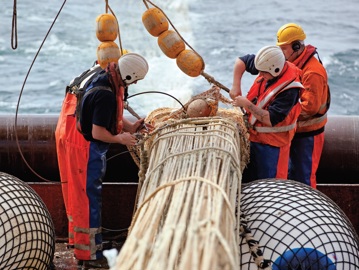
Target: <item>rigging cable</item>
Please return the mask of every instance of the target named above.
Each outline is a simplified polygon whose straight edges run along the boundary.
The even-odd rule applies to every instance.
[[[18,42],[17,31],[17,0],[14,0],[13,9],[12,25],[11,38],[11,46],[13,50],[17,49]]]
[[[16,141],[17,146],[20,154],[24,162],[31,171],[42,180],[48,182],[53,182],[50,180],[46,179],[35,172],[31,166],[29,165],[24,156],[21,149],[18,138],[17,127],[17,123],[19,106],[22,94],[23,93],[25,84],[33,66],[46,40],[54,25],[64,6],[67,0],[64,0],[64,1],[53,21],[41,44],[32,62],[24,80],[19,96],[16,108],[15,119],[15,124],[14,129]]]
[[[145,91],[143,92],[142,92],[128,96],[127,99],[143,94],[154,93],[163,94],[169,96],[177,101],[181,106],[184,112],[186,112],[186,110],[183,104],[175,97],[167,93],[159,91]]]

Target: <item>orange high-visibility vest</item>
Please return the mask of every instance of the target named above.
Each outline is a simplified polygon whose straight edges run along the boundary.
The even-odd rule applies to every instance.
[[[296,122],[301,110],[299,101],[291,110],[284,120],[276,125],[271,127],[266,126],[256,119],[254,115],[249,114],[249,122],[252,127],[249,129],[250,135],[250,141],[271,145],[277,147],[281,147],[290,143],[295,134],[296,126]],[[287,62],[283,72],[277,80],[266,89],[265,82],[260,75],[258,76],[251,88],[247,96],[248,100],[253,100],[254,96],[258,98],[255,106],[265,109],[268,107],[278,94],[291,88],[304,88],[300,82],[299,73],[299,69],[292,64]]]

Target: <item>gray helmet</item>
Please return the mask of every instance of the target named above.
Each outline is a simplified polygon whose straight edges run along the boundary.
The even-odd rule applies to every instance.
[[[146,75],[149,69],[148,64],[145,58],[138,54],[134,53],[127,53],[120,57],[118,61],[118,65],[121,76],[123,81],[128,85],[135,82],[135,81],[143,79]]]
[[[286,60],[284,55],[282,51],[279,46],[265,46],[259,50],[255,57],[254,63],[257,70],[270,73],[272,76],[276,77],[280,75],[284,66]]]

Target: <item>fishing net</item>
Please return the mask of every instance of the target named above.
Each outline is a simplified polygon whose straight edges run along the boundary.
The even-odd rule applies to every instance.
[[[216,88],[211,89],[193,98],[180,109],[160,108],[150,113],[146,119],[156,128],[149,136],[145,137],[138,152],[140,159],[139,187],[136,202],[136,211],[133,218],[128,237],[116,261],[115,269],[239,269],[243,270],[272,269],[276,270],[291,269],[321,270],[354,269],[359,265],[358,250],[358,238],[351,224],[339,207],[327,197],[318,191],[306,185],[288,180],[265,179],[250,183],[241,188],[242,173],[249,160],[249,141],[243,114],[235,109],[220,109],[217,104],[221,99]],[[189,118],[186,112],[189,104],[199,98],[204,99],[211,109],[208,117]]]
[[[242,151],[248,153],[248,140],[246,147],[241,148],[245,140],[242,135],[246,131],[240,131],[238,122],[232,119],[241,119],[241,114],[237,111],[227,112],[229,117],[218,116],[197,118],[181,118],[179,112],[174,113],[167,109],[161,109],[150,115],[151,120],[157,128],[146,141],[141,152],[141,172],[144,178],[140,178],[137,201],[137,208],[130,228],[128,237],[116,261],[116,269],[206,269],[237,269],[239,264],[238,248],[239,234],[238,228],[239,222],[238,216],[239,206],[237,202],[241,187],[242,169],[246,165],[242,163]]]
[[[208,106],[210,111],[206,117],[212,117],[219,116],[233,121],[238,129],[240,134],[241,150],[242,151],[241,162],[242,170],[248,162],[249,158],[249,135],[247,131],[245,120],[242,112],[236,108],[227,109],[219,108],[219,104],[221,103],[226,105],[231,104],[231,101],[220,93],[221,89],[216,86],[212,86],[211,88],[194,96],[179,109],[164,107],[159,108],[154,110],[146,117],[145,122],[150,124],[156,128],[167,124],[168,121],[170,123],[176,120],[192,119],[187,114],[187,109],[192,102],[196,100],[203,100]],[[128,147],[132,157],[137,166],[140,167],[141,159],[141,143],[138,146]],[[146,138],[147,143],[153,136]]]
[[[344,269],[358,269],[359,263],[359,241],[356,232],[348,219],[342,211],[332,200],[322,193],[308,186],[298,182],[289,180],[266,179],[253,182],[243,187],[240,203],[246,229],[240,243],[241,265],[241,270],[258,270],[252,251],[255,245],[259,246],[263,254],[263,258],[272,261],[272,270],[293,269],[329,270]],[[249,235],[252,240],[252,250],[250,250],[246,239]],[[253,245],[253,240],[258,242]]]
[[[0,172],[0,215],[1,219],[0,228],[0,269],[5,270],[25,269],[48,270],[52,261],[55,249],[55,232],[51,217],[45,205],[41,199],[33,189],[24,182],[13,176]]]
[[[178,109],[162,108],[157,109],[150,113],[147,119],[150,123],[155,125],[161,122],[166,121],[170,119],[178,119],[189,118],[186,112],[190,104],[194,101],[200,99],[205,101],[209,107],[210,111],[207,117],[212,117],[217,115],[218,110],[220,101],[224,104],[229,104],[232,102],[220,93],[221,88],[214,86],[208,90],[198,94],[192,97],[188,102],[184,104],[182,108]]]

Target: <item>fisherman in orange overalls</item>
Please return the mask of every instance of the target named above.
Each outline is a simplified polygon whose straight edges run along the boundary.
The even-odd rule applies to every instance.
[[[134,53],[129,53],[120,57],[118,63],[111,63],[92,80],[83,97],[78,111],[77,122],[75,117],[66,123],[72,130],[65,129],[66,138],[71,137],[71,141],[66,141],[67,160],[59,159],[59,165],[64,162],[69,164],[68,171],[66,175],[69,179],[68,183],[70,208],[72,218],[74,251],[75,256],[81,266],[96,268],[108,268],[107,262],[102,253],[102,229],[101,225],[102,191],[102,182],[106,169],[106,154],[111,143],[119,143],[124,145],[133,146],[138,142],[133,134],[144,126],[144,119],[140,119],[133,123],[123,117],[124,101],[125,92],[128,86],[144,78],[148,71],[148,62],[141,56]]]
[[[70,171],[74,162],[71,157],[71,152],[66,150],[66,149],[72,145],[77,145],[87,149],[89,144],[77,130],[76,127],[76,122],[75,115],[77,100],[75,93],[78,88],[86,88],[92,79],[101,69],[100,65],[95,65],[72,80],[66,88],[66,91],[55,132],[55,136],[58,164],[62,191],[68,224],[68,247],[72,248],[74,244],[73,222],[71,202],[70,189],[72,186],[69,182],[74,178],[78,178],[77,173]],[[87,152],[83,152],[85,157]]]
[[[301,81],[304,87],[300,97],[302,110],[297,123],[297,129],[291,145],[289,169],[288,178],[301,182],[316,188],[316,172],[319,165],[324,143],[324,129],[327,122],[327,114],[330,104],[330,94],[327,75],[326,71],[321,61],[314,56],[317,52],[316,48],[311,45],[303,45],[306,35],[299,24],[289,23],[282,26],[277,33],[277,44],[282,49],[287,61],[291,62],[301,69]]]

